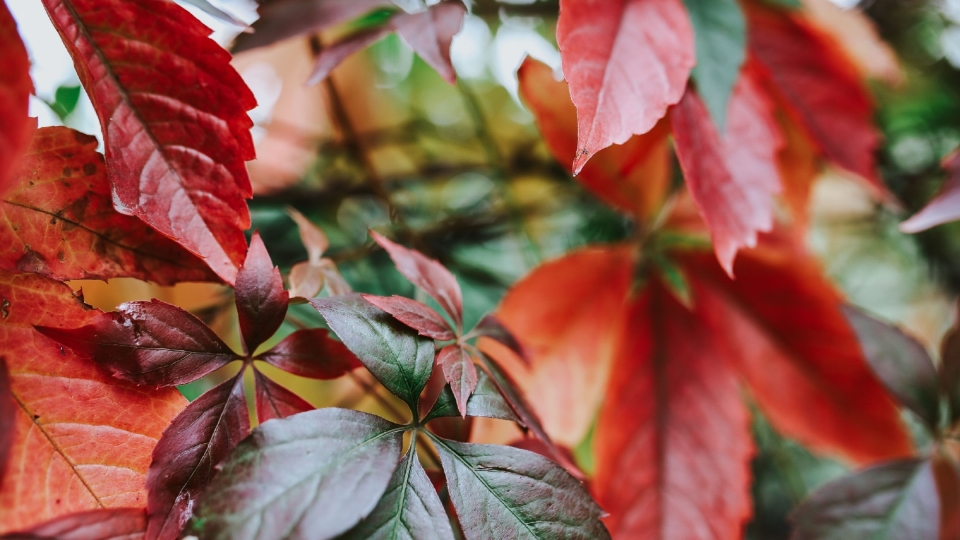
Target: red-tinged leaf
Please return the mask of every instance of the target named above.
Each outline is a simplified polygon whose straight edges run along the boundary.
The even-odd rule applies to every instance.
[[[0,2],[0,64],[3,68],[0,72],[0,196],[4,195],[15,182],[15,171],[21,155],[27,149],[32,131],[37,122],[28,116],[29,97],[33,92],[33,85],[29,74],[30,62],[24,45],[19,35],[16,23],[4,2]]]
[[[253,353],[258,346],[271,337],[282,324],[287,311],[289,295],[283,288],[282,278],[278,269],[274,266],[259,234],[255,232],[252,238],[246,260],[237,274],[235,292],[239,323],[245,346],[249,353]]]
[[[349,294],[353,292],[351,287],[342,276],[333,260],[326,258],[322,258],[318,266],[323,275],[326,288],[330,296],[340,296]]]
[[[254,358],[264,361],[291,374],[314,379],[335,379],[360,366],[360,362],[343,343],[330,338],[328,331],[324,329],[304,329],[292,333],[270,350]]]
[[[823,274],[817,262],[808,254],[781,238],[767,237],[759,249],[742,252],[735,268],[737,279],[732,281],[707,255],[689,254],[682,263],[693,287],[697,309],[710,324],[720,348],[717,353],[727,356],[737,365],[755,400],[776,428],[814,450],[840,455],[856,462],[867,462],[912,454],[912,446],[901,422],[899,412],[886,391],[867,365],[856,336],[841,311],[843,299]]]
[[[903,232],[916,233],[930,228],[940,224],[960,219],[960,151],[959,149],[944,159],[942,166],[948,175],[938,194],[921,210],[909,219],[900,224],[900,228]]]
[[[621,330],[634,271],[634,259],[631,248],[623,246],[612,248],[589,248],[569,254],[560,259],[543,264],[518,283],[508,292],[495,316],[515,335],[519,336],[530,356],[529,369],[515,363],[502,362],[534,406],[547,431],[562,444],[573,447],[585,437],[605,396],[605,387],[616,344]],[[480,341],[486,351],[490,349],[485,341]],[[507,360],[497,353],[497,359]]]
[[[378,8],[392,7],[394,3],[390,0],[262,0],[258,7],[259,18],[252,26],[253,32],[238,36],[232,49],[236,53],[264,46],[299,35],[318,32],[324,29],[353,19]]]
[[[732,276],[733,262],[738,249],[756,246],[758,232],[768,232],[773,227],[774,195],[782,190],[775,159],[782,141],[773,117],[772,105],[753,78],[751,70],[746,70],[736,85],[729,106],[729,124],[722,136],[716,129],[704,104],[691,87],[671,114],[677,156],[692,197],[709,228],[717,257],[724,269]]]
[[[466,416],[493,418],[522,423],[497,388],[494,382],[481,369],[478,373],[478,382],[467,403]],[[438,419],[461,416],[455,396],[449,385],[445,385],[429,412],[424,416],[423,423]],[[432,429],[435,434],[439,434],[435,424]]]
[[[0,273],[0,347],[9,367],[12,392],[17,405],[13,431],[13,445],[7,469],[0,488],[0,533],[24,529],[59,516],[100,507],[144,507],[147,498],[144,483],[152,451],[163,431],[187,403],[176,389],[145,391],[111,377],[93,364],[36,332],[34,325],[64,328],[78,327],[89,323],[100,313],[83,304],[68,286],[38,275]]]
[[[395,16],[390,23],[396,31],[426,63],[432,67],[450,84],[456,84],[456,76],[450,55],[450,49],[453,38],[461,29],[466,11],[464,6],[459,0],[440,2],[419,13],[407,13]]]
[[[365,49],[391,33],[393,29],[390,24],[359,31],[323,48],[317,58],[307,83],[309,85],[317,84],[327,78],[333,70],[349,57]]]
[[[135,216],[203,259],[225,281],[232,284],[247,248],[242,231],[251,226],[245,199],[253,195],[244,162],[255,157],[247,112],[256,105],[253,95],[230,64],[230,55],[207,36],[211,32],[184,9],[165,0],[42,0],[72,56],[80,78],[100,118],[105,137],[106,161],[113,189],[114,206],[122,213]]]
[[[516,355],[521,360],[526,364],[530,364],[530,354],[524,346],[511,331],[504,326],[494,314],[487,314],[477,324],[472,332],[479,336],[489,338],[506,347]]]
[[[97,316],[88,325],[78,328],[38,327],[38,331],[68,347],[81,356],[93,360],[110,370],[115,377],[140,385],[159,387],[180,385],[195,381],[239,357],[202,321],[179,307],[156,300],[131,302],[120,305],[117,311]]]
[[[670,181],[670,162],[668,140],[668,122],[662,121],[648,133],[628,139],[622,146],[614,146],[599,152],[582,168],[576,179],[607,203],[630,214],[650,219],[661,205]],[[528,57],[518,71],[519,91],[534,115],[541,133],[551,153],[562,164],[570,170],[570,156],[577,154],[577,111],[569,97],[569,90],[564,82],[556,80],[551,68]]]
[[[34,527],[26,531],[4,535],[0,535],[0,540],[142,540],[147,522],[145,512],[141,509],[119,508],[121,509],[98,509],[64,516]]]
[[[256,390],[256,408],[258,421],[261,425],[268,420],[284,418],[315,409],[312,405],[292,392],[269,379],[258,370],[254,370]]]
[[[478,374],[472,358],[466,349],[457,345],[449,345],[441,350],[437,355],[436,362],[441,368],[445,378],[450,385],[461,417],[466,417],[468,400],[477,386],[478,380]]]
[[[391,297],[381,297],[372,295],[362,294],[363,298],[375,306],[391,315],[404,324],[416,330],[419,334],[436,340],[445,341],[455,339],[455,333],[446,320],[429,306],[417,301],[395,295]]]
[[[873,106],[869,95],[855,68],[835,45],[798,16],[787,11],[761,7],[753,2],[747,10],[748,18],[749,49],[771,79],[787,109],[806,131],[825,157],[834,164],[860,177],[879,195],[886,196],[887,191],[876,171],[874,153],[879,143],[879,135],[873,124]]]
[[[202,395],[177,416],[164,432],[153,453],[153,459],[147,477],[148,500],[147,509],[148,515],[147,540],[176,540],[191,515],[198,496],[207,486],[217,471],[216,467],[250,431],[249,415],[243,389],[243,371],[241,373]]]
[[[7,246],[0,255],[0,268],[11,271],[39,273],[58,280],[79,279],[107,279],[115,277],[132,277],[168,285],[181,281],[208,281],[217,279],[204,262],[171,240],[148,227],[139,220],[119,213],[113,209],[107,172],[95,138],[64,127],[49,127],[37,130],[16,175],[16,182],[0,205],[0,219],[13,225],[0,228],[0,244]]]
[[[939,540],[954,540],[960,537],[960,470],[954,459],[938,453],[932,457],[932,471],[936,485],[940,505],[940,531]]]
[[[813,187],[821,172],[822,164],[819,154],[810,139],[795,122],[781,115],[780,120],[780,130],[784,139],[784,144],[778,156],[778,167],[783,188],[782,199],[790,213],[794,230],[806,231],[809,221],[809,208]]]
[[[593,487],[598,503],[610,514],[606,522],[614,538],[644,538],[669,540],[683,538],[714,540],[741,537],[744,524],[751,514],[749,465],[753,450],[748,413],[742,401],[734,369],[715,354],[715,347],[702,319],[688,310],[657,282],[650,282],[635,301],[627,318],[629,327],[617,349],[617,359],[595,433],[594,448],[597,466]]]
[[[9,370],[4,358],[0,356],[0,487],[2,484],[10,454],[14,444],[15,426],[18,405],[13,398]]]
[[[594,154],[612,144],[623,144],[633,135],[646,133],[663,117],[668,107],[680,101],[695,62],[694,39],[691,23],[681,0],[561,0],[557,30],[557,39],[561,53],[564,74],[570,86],[570,94],[578,112],[578,148],[573,165],[573,172],[577,174]]]
[[[329,239],[323,231],[311,222],[301,213],[294,208],[288,207],[287,212],[293,221],[297,224],[300,237],[302,242],[308,253],[308,262],[312,265],[319,265],[322,256],[329,247]]]
[[[461,323],[463,310],[461,289],[455,277],[442,265],[437,261],[429,258],[418,252],[395,243],[374,231],[370,231],[370,235],[381,247],[387,251],[400,273],[415,285],[434,299],[454,320],[458,325]]]

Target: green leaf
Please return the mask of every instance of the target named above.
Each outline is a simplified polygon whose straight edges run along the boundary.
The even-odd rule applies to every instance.
[[[433,486],[420,463],[416,451],[416,441],[412,440],[409,450],[397,468],[383,496],[372,513],[357,526],[337,540],[454,540],[453,532],[442,504]]]
[[[309,301],[321,314],[342,342],[387,389],[408,403],[412,410],[416,410],[419,396],[430,377],[433,368],[435,352],[433,340],[418,335],[417,331],[399,322],[392,316],[369,303],[357,294],[317,299]]]
[[[431,436],[440,454],[449,492],[467,540],[484,540],[492,538],[531,539],[576,539],[589,540],[610,539],[609,534],[600,519],[602,511],[579,482],[560,466],[536,453],[505,446],[460,443]]]
[[[329,408],[299,414],[285,419],[272,420],[255,429],[222,464],[222,468],[199,501],[188,531],[205,540],[276,540],[292,538],[331,538],[352,528],[375,507],[384,492],[400,458],[403,428],[374,415],[348,410]]]
[[[522,423],[485,372],[479,370],[477,386],[467,403],[467,416],[494,418]],[[435,418],[460,416],[454,394],[448,384],[442,391],[428,414],[423,421],[427,422]]]
[[[764,0],[769,4],[785,8],[792,9],[798,9],[802,7],[801,0]]]
[[[53,112],[63,121],[75,110],[78,103],[82,87],[78,86],[59,86],[55,92],[54,101],[48,103]]]
[[[728,105],[741,69],[746,57],[746,20],[736,0],[684,0],[694,29],[697,61],[692,73],[698,93],[706,105],[720,134],[724,131]]]

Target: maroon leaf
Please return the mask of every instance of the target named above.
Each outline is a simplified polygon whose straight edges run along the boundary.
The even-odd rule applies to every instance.
[[[388,313],[401,322],[418,331],[420,335],[441,341],[455,340],[455,334],[446,320],[434,310],[428,306],[420,302],[400,296],[384,297],[361,294],[364,299],[384,311]]]
[[[456,84],[456,75],[451,61],[450,50],[452,39],[461,29],[466,11],[464,5],[458,1],[447,1],[434,5],[422,13],[401,14],[394,17],[391,22],[396,31],[428,65],[432,67],[450,84]]]
[[[282,323],[287,311],[289,296],[283,288],[283,282],[279,271],[273,264],[259,234],[255,232],[252,238],[245,262],[237,274],[235,292],[240,329],[248,352],[253,353],[257,347],[272,336]]]
[[[474,331],[477,335],[487,337],[505,346],[517,355],[522,360],[529,365],[530,361],[530,355],[526,348],[519,342],[512,332],[508,329],[492,314],[488,314],[481,319],[474,329]]]
[[[467,413],[467,402],[478,384],[478,374],[472,358],[466,349],[458,345],[449,345],[439,352],[436,360],[452,390],[461,416],[465,418]]]
[[[406,248],[391,241],[378,233],[371,231],[371,235],[376,242],[387,251],[400,273],[439,303],[459,326],[462,320],[462,296],[460,287],[454,276],[436,260],[430,259],[417,251]]]
[[[8,367],[4,358],[0,356],[0,487],[2,482],[14,440],[17,405],[13,398]]]
[[[273,348],[255,358],[266,362],[289,373],[300,376],[315,379],[335,379],[360,366],[360,362],[343,343],[330,338],[328,331],[324,329],[303,329],[295,332],[279,343]]]
[[[143,509],[116,508],[118,509],[100,509],[72,514],[57,518],[22,532],[9,534],[0,536],[1,540],[142,540],[146,525],[146,517]]]
[[[5,3],[0,1],[0,64],[3,68],[0,72],[0,196],[4,195],[12,185],[13,175],[22,152],[26,150],[30,140],[30,135],[37,122],[28,116],[29,100],[33,87],[29,72],[30,62],[27,52],[17,30],[17,25]]]
[[[272,419],[284,418],[315,409],[312,405],[292,392],[269,379],[258,370],[254,369],[256,392],[256,407],[258,419],[260,424]]]
[[[147,540],[176,540],[191,514],[197,497],[216,474],[216,466],[250,431],[249,416],[243,390],[243,371],[237,375],[202,395],[185,409],[164,432],[153,453],[153,459],[147,477],[148,501],[147,505],[148,517]]]
[[[911,233],[919,232],[940,224],[960,219],[960,150],[956,150],[944,159],[942,166],[947,173],[947,177],[939,192],[922,210],[900,225],[900,229],[904,232]]]
[[[42,333],[107,368],[117,377],[139,384],[159,387],[185,384],[196,380],[237,359],[237,355],[211,330],[199,319],[178,307],[156,300],[125,303],[119,306],[117,311],[101,315],[92,324],[76,329],[36,328]]]
[[[244,162],[255,157],[247,111],[257,105],[253,95],[230,63],[231,55],[208,37],[211,31],[180,6],[166,0],[42,0],[74,61],[77,71],[101,121],[115,208],[120,212],[137,217],[202,258],[225,281],[232,284],[247,247],[242,231],[251,226],[245,199],[253,194]]]

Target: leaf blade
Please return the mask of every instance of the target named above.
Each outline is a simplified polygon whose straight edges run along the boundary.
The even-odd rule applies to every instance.
[[[16,22],[4,2],[0,6],[0,64],[5,66],[0,78],[0,146],[0,196],[5,195],[15,181],[14,173],[21,154],[27,149],[31,133],[36,125],[36,121],[29,118],[29,98],[33,91],[33,84],[29,73],[30,61],[25,47],[19,35]]]
[[[257,347],[272,336],[281,325],[286,314],[289,297],[283,286],[282,278],[277,268],[273,264],[259,233],[255,232],[251,240],[245,261],[237,273],[235,291],[239,323],[245,346],[249,353],[253,353]]]
[[[746,60],[746,21],[743,13],[735,0],[684,0],[693,27],[697,62],[692,71],[692,77],[717,130],[721,133],[725,131],[728,107],[736,83],[739,78],[740,69]]]
[[[365,294],[360,294],[364,299],[380,309],[388,313],[401,322],[414,329],[422,336],[441,341],[449,341],[456,337],[448,322],[428,306],[420,302],[400,296],[383,297]]]
[[[271,349],[257,356],[254,360],[261,360],[289,373],[304,377],[324,380],[337,378],[360,366],[359,361],[343,343],[333,340],[326,329],[302,329],[291,334]],[[317,362],[318,357],[323,359]]]

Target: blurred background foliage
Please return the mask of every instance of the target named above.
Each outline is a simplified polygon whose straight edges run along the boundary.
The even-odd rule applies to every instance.
[[[259,160],[249,164],[256,195],[250,204],[254,223],[283,273],[308,257],[287,207],[296,208],[327,233],[332,244],[327,253],[354,290],[383,295],[396,294],[427,300],[394,270],[386,254],[373,248],[366,229],[376,228],[442,261],[458,278],[464,291],[467,328],[495,307],[508,287],[538,264],[579,246],[618,241],[630,236],[632,223],[587,193],[551,158],[517,92],[516,69],[527,54],[557,69],[560,62],[553,37],[558,2],[476,0],[451,51],[460,82],[450,87],[396,36],[389,36],[339,67],[326,83],[305,87],[316,51],[343,29],[309,39],[294,39],[236,56],[235,65],[261,103],[253,112]],[[834,0],[840,8],[862,8],[897,55],[892,76],[871,83],[878,106],[876,118],[886,138],[879,159],[885,181],[902,202],[902,209],[877,205],[852,181],[827,170],[814,189],[810,242],[828,272],[855,303],[908,328],[935,353],[940,336],[954,321],[953,300],[960,291],[960,223],[947,224],[917,235],[899,233],[897,223],[927,202],[943,180],[938,161],[960,143],[960,0],[864,0]],[[845,471],[841,464],[814,457],[798,445],[779,436],[755,410],[758,453],[753,464],[755,515],[747,534],[752,539],[787,538],[786,514],[808,491]],[[100,134],[95,115],[38,2],[14,2],[12,7],[33,58],[37,95],[31,110],[43,125],[65,124],[89,133]],[[239,351],[239,341],[230,289],[212,284],[185,284],[169,289],[127,279],[108,282],[75,282],[89,303],[107,310],[127,300],[157,298],[185,307],[208,322]],[[400,409],[364,372],[338,381],[312,381],[273,371],[269,373],[317,406],[354,407],[391,417]],[[507,443],[518,434],[493,421],[475,422],[473,438]],[[323,326],[318,313],[296,305],[279,335],[266,348],[301,325]],[[255,4],[246,0],[222,0],[219,4],[249,22],[256,17]],[[227,47],[237,31],[194,11]],[[182,389],[189,399],[230,374],[218,373]],[[575,450],[584,467],[589,468],[589,444]]]

